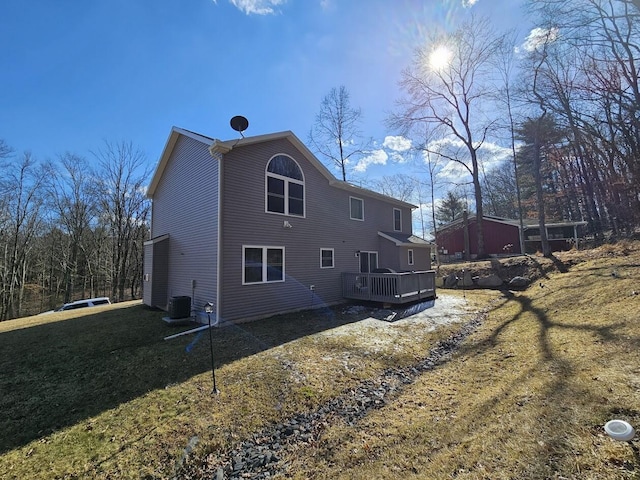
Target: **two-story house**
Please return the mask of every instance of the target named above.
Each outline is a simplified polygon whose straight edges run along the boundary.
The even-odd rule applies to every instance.
[[[243,321],[285,312],[344,302],[341,280],[343,272],[370,272],[381,266],[399,271],[430,269],[430,244],[412,235],[412,205],[336,179],[293,133],[288,131],[227,141],[221,141],[173,127],[147,192],[152,202],[151,240],[145,243],[143,298],[145,305],[167,309],[171,298],[190,296],[195,311],[199,311],[206,302],[214,303],[216,317],[222,321]]]

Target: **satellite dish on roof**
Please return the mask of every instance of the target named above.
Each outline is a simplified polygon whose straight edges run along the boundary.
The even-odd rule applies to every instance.
[[[244,132],[248,127],[249,123],[247,119],[245,117],[241,116],[234,116],[230,121],[230,125],[232,129],[239,132],[244,139],[243,131]]]

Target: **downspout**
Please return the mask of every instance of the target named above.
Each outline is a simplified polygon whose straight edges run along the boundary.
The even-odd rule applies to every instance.
[[[218,176],[217,209],[217,222],[216,271],[216,324],[220,325],[220,305],[221,289],[220,285],[221,273],[220,271],[221,267],[221,251],[222,253],[221,242],[222,238],[221,231],[222,223],[221,219],[222,207],[222,183],[223,163],[222,161],[223,157],[220,153],[220,157],[218,161]]]
[[[233,147],[225,144],[218,140],[214,140],[212,145],[208,148],[212,157],[218,161],[217,219],[216,264],[216,283],[215,302],[216,308],[215,312],[216,318],[216,324],[219,324],[221,308],[220,306],[221,296],[221,268],[222,262],[221,258],[222,250],[222,198],[223,176],[223,161],[224,155],[230,151]]]

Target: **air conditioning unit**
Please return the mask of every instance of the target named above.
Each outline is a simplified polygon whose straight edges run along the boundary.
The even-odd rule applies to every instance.
[[[191,297],[187,296],[175,296],[170,298],[168,308],[169,319],[175,319],[186,318],[191,316]]]

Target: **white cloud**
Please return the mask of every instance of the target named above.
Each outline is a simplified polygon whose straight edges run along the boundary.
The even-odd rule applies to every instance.
[[[400,136],[386,136],[381,144],[375,140],[372,144],[378,148],[369,151],[361,158],[358,161],[354,167],[353,170],[359,173],[364,173],[370,165],[386,165],[389,160],[395,163],[406,163],[407,159],[401,154],[411,149],[412,145],[412,141],[406,137]]]
[[[475,5],[478,1],[479,0],[462,0],[462,6],[465,8],[469,8]]]
[[[252,14],[263,15],[267,15],[275,13],[274,8],[285,3],[286,0],[230,0],[231,3],[237,8],[248,15]]]
[[[471,181],[471,177],[468,171],[464,166],[457,162],[451,161],[447,161],[443,166],[437,173],[438,177],[441,181],[457,184],[466,183]]]
[[[482,165],[486,172],[503,166],[505,160],[512,158],[512,150],[491,142],[484,142],[481,147],[477,152],[479,161]],[[470,166],[469,155],[468,151],[460,139],[445,138],[429,143],[429,149],[433,152],[441,151],[443,155],[452,158],[456,158]],[[470,181],[471,177],[468,170],[458,162],[450,160],[441,157],[437,159],[439,165],[438,176],[445,181],[449,181],[453,183],[464,183]],[[425,151],[423,154],[423,162],[428,163],[428,155]],[[434,154],[431,152],[431,160],[434,161]]]
[[[551,43],[557,40],[559,32],[558,28],[553,28],[549,29],[537,27],[531,30],[531,31],[523,43],[522,46],[517,49],[518,51],[522,49],[528,52],[532,52],[546,44]]]
[[[406,151],[410,149],[412,145],[412,141],[409,139],[402,136],[386,136],[383,143],[383,147],[387,148],[396,152],[402,152]]]
[[[512,158],[513,154],[511,148],[506,148],[491,142],[485,142],[479,152],[479,159],[484,165],[485,169],[489,170],[497,166],[501,166],[505,160]]]
[[[374,164],[381,165],[386,165],[388,158],[388,154],[382,149],[370,151],[368,155],[360,159],[354,168],[355,171],[361,173],[365,172],[369,166]]]
[[[390,155],[391,160],[396,163],[400,163],[401,164],[406,163],[406,159],[402,154],[398,152],[392,151]]]

